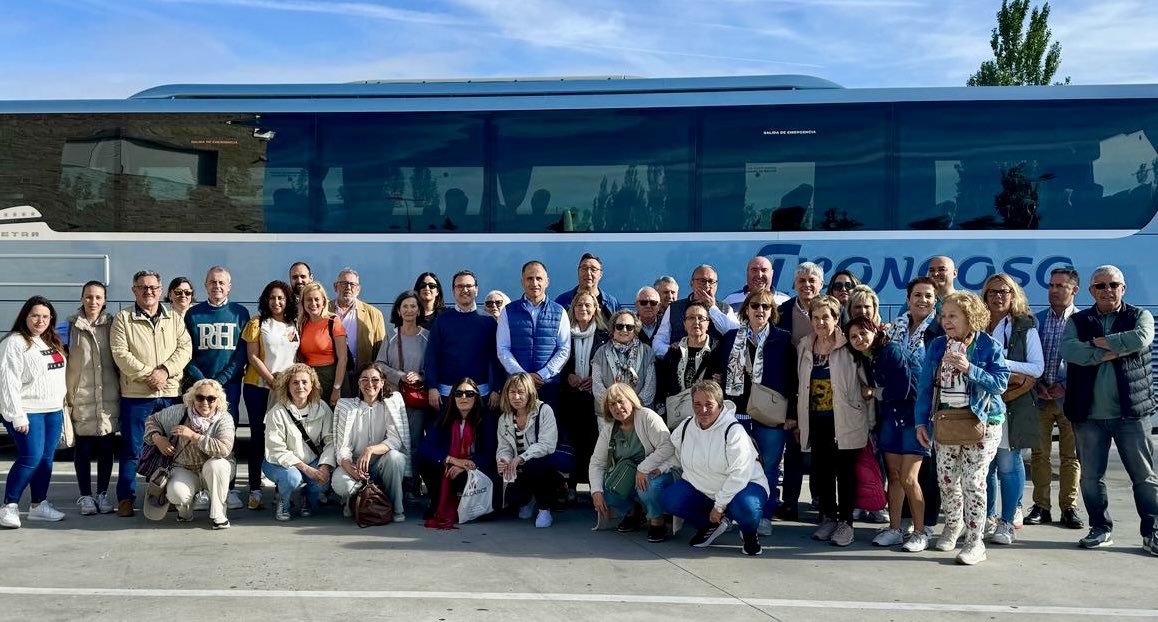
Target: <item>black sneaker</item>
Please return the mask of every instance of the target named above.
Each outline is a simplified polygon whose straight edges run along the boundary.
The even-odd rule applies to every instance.
[[[1143,550],[1155,556],[1158,556],[1158,529],[1143,539]]]
[[[1035,504],[1024,518],[1024,524],[1034,525],[1043,524],[1049,524],[1053,522],[1051,511],[1043,508]]]
[[[1081,529],[1085,527],[1084,522],[1073,507],[1062,511],[1061,519],[1060,521],[1063,526],[1070,529]]]
[[[758,533],[749,534],[742,534],[742,538],[743,542],[742,551],[745,555],[752,556],[758,556],[762,554],[762,547],[760,542]]]
[[[726,533],[730,525],[730,520],[724,517],[720,523],[712,524],[704,528],[700,529],[690,541],[690,545],[697,548],[704,548],[710,546],[717,538]]]
[[[660,524],[658,525],[649,525],[647,533],[647,540],[651,543],[660,543],[666,541],[667,529],[666,524]]]
[[[798,506],[794,505],[780,505],[773,510],[773,517],[779,521],[797,521],[799,518],[799,513]]]
[[[616,531],[620,533],[629,533],[638,530],[644,522],[644,518],[643,515],[637,512],[633,512],[626,515],[617,526]]]
[[[1103,527],[1096,526],[1091,528],[1087,535],[1078,542],[1080,547],[1090,549],[1111,546],[1113,543],[1111,531]]]

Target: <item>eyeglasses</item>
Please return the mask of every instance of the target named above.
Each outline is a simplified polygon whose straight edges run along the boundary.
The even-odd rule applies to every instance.
[[[630,332],[634,330],[636,324],[615,323],[614,327],[617,331]]]
[[[213,395],[206,395],[198,394],[194,396],[196,401],[210,404],[214,404],[218,400],[217,396]]]
[[[602,271],[601,267],[593,266],[581,266],[579,269],[580,272],[593,273],[598,273]]]
[[[834,291],[850,291],[856,287],[851,281],[845,281],[843,282],[836,282],[831,285],[831,289]]]
[[[1102,282],[1100,283],[1095,283],[1091,286],[1097,290],[1104,290],[1108,288],[1114,290],[1118,289],[1124,286],[1124,283],[1116,282],[1110,282],[1108,283]]]
[[[656,300],[637,300],[636,302],[637,306],[658,306],[660,301]]]
[[[694,278],[692,281],[695,283],[699,283],[710,286],[715,285],[719,282],[715,279],[698,278]]]
[[[459,290],[464,290],[464,291],[473,289],[478,286],[475,284],[460,284],[453,287]]]
[[[139,286],[135,286],[135,290],[136,289],[143,292],[157,292],[163,289],[159,286],[146,286],[143,285]]]
[[[690,321],[696,323],[706,322],[710,319],[706,316],[702,315],[685,315],[685,321]]]
[[[758,309],[768,311],[772,309],[774,305],[767,303],[753,303],[749,305],[749,309]]]
[[[417,289],[422,290],[426,289],[427,290],[435,290],[439,289],[439,285],[436,283],[427,282],[419,285]]]
[[[194,292],[190,289],[176,289],[171,291],[171,295],[181,297],[192,297]]]
[[[376,377],[363,377],[359,379],[359,382],[369,384],[381,384],[383,379]]]
[[[475,391],[471,390],[455,390],[452,395],[456,398],[468,398],[466,399],[474,398],[479,394]]]
[[[488,300],[484,302],[485,307],[490,308],[501,308],[503,305],[503,301],[499,300]]]
[[[344,288],[352,288],[359,287],[360,283],[356,282],[344,281],[340,281],[335,284],[339,287]]]
[[[992,289],[985,292],[989,295],[997,296],[1002,297],[1007,297],[1013,294],[1013,290],[1009,289]]]

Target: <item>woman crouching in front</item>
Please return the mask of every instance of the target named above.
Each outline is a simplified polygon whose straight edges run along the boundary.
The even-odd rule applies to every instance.
[[[664,489],[673,481],[670,469],[677,464],[669,432],[663,418],[652,410],[643,406],[634,390],[626,383],[614,383],[607,389],[602,406],[602,416],[607,424],[601,427],[589,468],[593,504],[598,514],[606,516],[612,507],[625,515],[617,529],[621,533],[634,531],[646,520],[648,524],[648,542],[658,543],[665,539],[666,529],[660,502]]]
[[[184,393],[183,403],[171,406],[151,415],[145,422],[144,442],[156,446],[164,455],[174,456],[163,498],[151,494],[145,502],[144,515],[153,520],[163,519],[170,502],[176,507],[178,522],[190,522],[193,516],[193,503],[196,493],[203,489],[208,492],[210,521],[213,529],[226,529],[231,526],[227,516],[226,498],[233,467],[232,457],[235,438],[235,428],[222,386],[216,380],[204,379],[196,382]]]
[[[769,491],[767,479],[758,461],[755,447],[748,434],[734,417],[735,407],[731,402],[724,402],[721,386],[713,380],[702,380],[692,386],[693,417],[686,420],[672,432],[671,439],[683,471],[683,478],[667,487],[660,502],[666,512],[683,519],[698,530],[690,542],[691,546],[701,548],[709,546],[729,529],[733,521],[739,525],[743,543],[743,554],[759,556],[762,552],[758,530]]]
[[[501,400],[501,413],[498,425],[498,445],[496,455],[499,474],[504,480],[503,507],[517,507],[519,519],[530,519],[536,507],[535,528],[549,528],[553,522],[551,513],[556,495],[562,484],[562,475],[549,459],[556,451],[558,430],[553,411],[546,403],[540,401],[531,375],[521,371],[511,376],[504,385]]]
[[[405,522],[402,478],[407,466],[407,456],[403,451],[404,441],[401,435],[400,422],[407,414],[401,394],[388,386],[385,372],[380,363],[370,363],[362,367],[358,376],[359,398],[339,398],[334,417],[336,456],[339,467],[333,474],[332,483],[334,491],[342,500],[345,515],[350,515],[349,496],[358,482],[371,479],[382,488],[383,492],[393,505],[393,522]]]

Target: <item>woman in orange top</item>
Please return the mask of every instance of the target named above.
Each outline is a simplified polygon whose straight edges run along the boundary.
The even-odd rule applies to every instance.
[[[304,286],[301,293],[303,316],[300,320],[299,332],[301,339],[298,354],[300,360],[314,369],[318,376],[322,396],[333,408],[340,396],[341,382],[344,378],[348,355],[346,333],[341,321],[332,313],[327,310],[328,298],[322,285],[315,282]]]

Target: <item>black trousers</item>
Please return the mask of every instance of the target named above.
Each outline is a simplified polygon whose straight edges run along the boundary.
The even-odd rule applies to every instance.
[[[114,458],[120,445],[119,440],[114,432],[103,436],[75,436],[74,467],[81,495],[86,496],[92,496],[91,467],[94,457],[97,462],[97,493],[104,493],[108,492]]]
[[[515,481],[505,485],[504,492],[504,507],[511,509],[517,509],[534,500],[538,510],[554,510],[555,497],[562,480],[558,471],[548,464],[546,458],[535,458],[520,466],[517,477]]]
[[[812,475],[813,489],[820,501],[819,513],[822,518],[834,519],[851,524],[855,507],[857,486],[856,471],[857,462],[861,449],[838,449],[835,437],[835,424],[833,416],[811,416],[809,435],[812,457]]]

